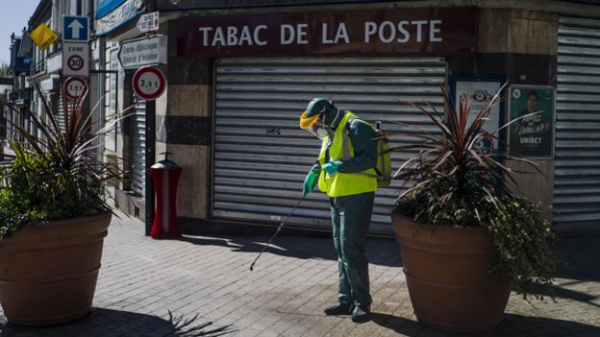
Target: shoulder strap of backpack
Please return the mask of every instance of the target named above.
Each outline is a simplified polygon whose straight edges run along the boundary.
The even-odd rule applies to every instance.
[[[349,119],[348,120],[345,127],[347,132],[350,134],[350,127],[353,121],[357,120],[358,121],[368,125],[372,128],[373,128],[369,122],[363,120],[356,117],[353,117]],[[372,168],[376,171],[376,175],[374,175],[363,173],[353,173],[355,174],[364,176],[373,177],[377,178],[383,176],[383,175],[377,167],[378,166],[376,166]],[[373,130],[376,132],[375,128]]]

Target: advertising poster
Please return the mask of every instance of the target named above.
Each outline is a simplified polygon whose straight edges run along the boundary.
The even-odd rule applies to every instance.
[[[545,86],[514,85],[509,88],[509,115],[511,123],[509,130],[509,153],[514,156],[539,159],[553,159],[554,151],[555,107],[555,91],[553,87]]]
[[[496,93],[501,87],[501,81],[456,80],[456,95],[455,100],[456,104],[455,109],[459,110],[459,104],[465,101],[469,96],[471,99],[471,105],[468,122],[469,125],[474,120],[476,115],[483,109],[488,106]],[[488,116],[488,120],[484,123],[483,130],[485,134],[475,145],[475,149],[485,154],[490,153],[491,149],[498,149],[498,141],[493,137],[499,137],[497,130],[500,128],[500,104],[496,104],[492,109]]]

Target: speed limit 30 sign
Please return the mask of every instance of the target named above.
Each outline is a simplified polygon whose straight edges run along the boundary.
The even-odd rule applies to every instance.
[[[133,87],[135,92],[141,99],[148,100],[155,100],[162,95],[166,86],[166,78],[160,69],[148,66],[138,69],[133,76]]]
[[[63,42],[63,53],[62,57],[63,61],[63,65],[62,70],[63,76],[89,76],[89,53],[90,55],[89,46],[87,43],[73,43]]]

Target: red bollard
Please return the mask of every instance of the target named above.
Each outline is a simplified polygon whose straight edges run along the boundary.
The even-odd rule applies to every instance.
[[[165,159],[151,166],[150,171],[155,189],[156,197],[156,209],[152,228],[150,234],[153,239],[175,238],[182,237],[177,223],[176,200],[178,182],[183,169],[173,162],[168,160],[166,152]]]

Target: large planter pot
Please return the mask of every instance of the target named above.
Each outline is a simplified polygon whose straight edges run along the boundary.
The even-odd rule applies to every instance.
[[[103,244],[111,218],[111,212],[99,215],[31,225],[0,242],[0,303],[9,322],[22,325],[46,325],[62,323],[82,317],[90,311],[100,266]]]
[[[485,228],[462,228],[447,226],[418,225],[411,220],[398,215],[393,215],[392,220],[397,239],[400,243],[402,260],[410,297],[415,314],[420,323],[434,328],[459,332],[477,332],[493,329],[502,319],[510,293],[510,279],[504,274],[490,274],[489,267],[499,262],[499,255],[493,245],[490,233]]]

